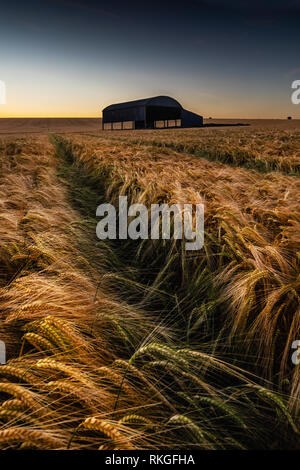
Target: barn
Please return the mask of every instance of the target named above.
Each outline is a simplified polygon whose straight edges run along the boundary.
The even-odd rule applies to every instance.
[[[199,127],[203,126],[203,117],[192,112],[185,110],[177,100],[167,96],[157,96],[149,98],[114,104],[110,105],[103,109],[102,114],[102,129],[149,129],[171,127]]]

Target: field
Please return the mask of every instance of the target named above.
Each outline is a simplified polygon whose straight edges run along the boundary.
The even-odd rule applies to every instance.
[[[101,120],[94,118],[0,118],[0,136],[4,137],[16,135],[19,136],[37,134],[43,134],[51,132],[98,132],[101,126]]]
[[[300,125],[298,121],[249,121],[251,126],[145,131],[98,131],[97,120],[40,121],[15,124],[0,122],[0,208],[1,212],[0,271],[0,338],[7,347],[7,363],[0,366],[0,449],[212,449],[300,449],[300,388],[299,365],[292,361],[292,343],[300,339],[300,185]],[[99,240],[96,236],[96,207],[105,201],[117,205],[119,195],[127,195],[130,204],[176,203],[205,204],[205,237],[203,250],[186,252],[183,240]]]

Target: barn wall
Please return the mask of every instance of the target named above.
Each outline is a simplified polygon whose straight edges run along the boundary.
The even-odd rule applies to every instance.
[[[103,111],[103,122],[110,122],[133,121],[140,121],[145,120],[146,116],[145,109],[146,108],[142,106],[140,107],[134,107],[122,109],[117,109],[113,110]]]
[[[182,127],[202,127],[203,125],[203,117],[195,113],[183,109],[182,111],[181,118],[181,123]]]

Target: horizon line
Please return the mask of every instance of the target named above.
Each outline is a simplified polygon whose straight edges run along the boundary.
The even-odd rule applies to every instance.
[[[103,117],[91,116],[0,116],[0,119],[98,119],[102,121]],[[219,119],[226,120],[288,120],[288,117],[247,117],[249,118],[243,117],[207,117],[203,116],[203,119],[210,120],[221,120]],[[300,120],[300,117],[295,117],[291,116],[292,120]]]

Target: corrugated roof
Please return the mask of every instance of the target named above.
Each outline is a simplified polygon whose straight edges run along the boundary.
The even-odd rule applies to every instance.
[[[170,97],[166,96],[156,96],[153,97],[142,99],[126,102],[118,103],[110,105],[103,109],[103,111],[109,111],[114,110],[125,109],[134,107],[147,106],[163,106],[178,107],[183,108],[178,101]]]

